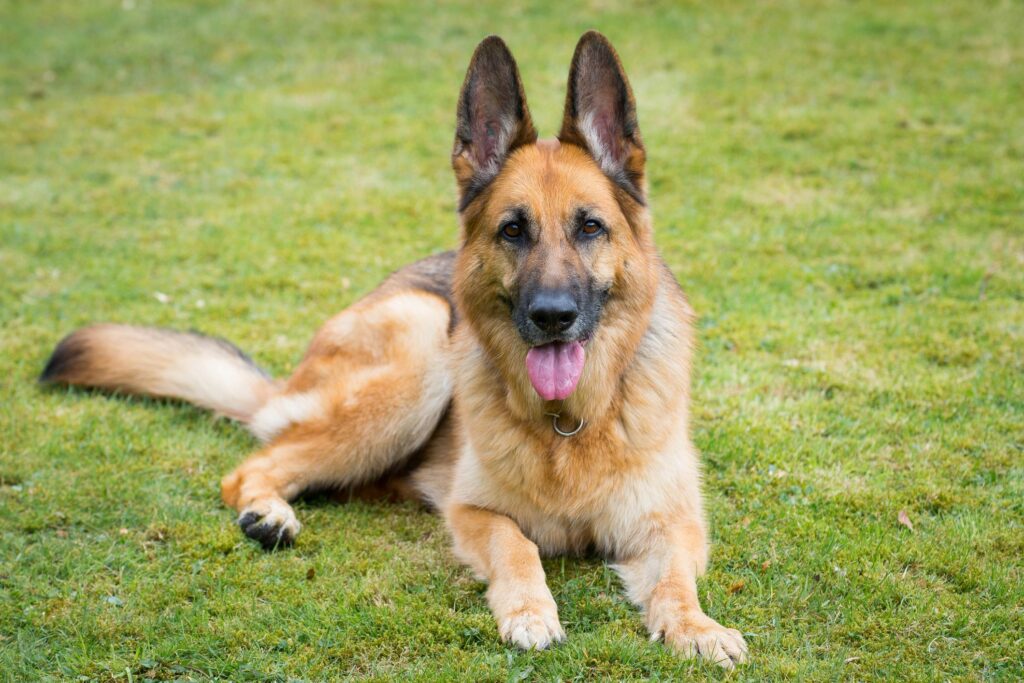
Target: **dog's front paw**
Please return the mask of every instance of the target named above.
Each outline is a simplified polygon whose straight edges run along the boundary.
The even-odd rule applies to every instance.
[[[748,649],[743,636],[738,630],[724,627],[698,610],[694,610],[665,616],[651,626],[651,640],[663,639],[666,645],[687,658],[691,658],[699,656],[724,668],[730,669],[746,661]]]
[[[238,519],[238,525],[247,536],[259,542],[266,549],[288,546],[293,543],[301,528],[293,510],[284,500],[270,499],[255,502],[243,509]]]
[[[558,617],[557,607],[547,585],[527,586],[516,583],[494,582],[488,590],[488,598],[497,622],[500,637],[504,641],[525,650],[542,650],[566,638]]]
[[[560,642],[565,639],[565,635],[558,619],[557,613],[549,613],[542,611],[525,610],[504,619],[499,625],[499,632],[503,641],[511,643],[524,650],[544,650],[554,643]]]

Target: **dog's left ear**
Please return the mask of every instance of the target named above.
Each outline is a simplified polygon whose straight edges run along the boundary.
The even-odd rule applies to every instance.
[[[459,211],[463,211],[498,173],[509,154],[518,147],[535,142],[537,134],[531,119],[517,65],[507,45],[497,36],[490,36],[480,43],[473,54],[460,95],[457,111],[456,135],[452,156],[452,162],[460,192]]]
[[[558,137],[561,142],[575,145],[586,149],[607,175],[636,201],[643,204],[645,193],[644,176],[645,154],[637,122],[636,106],[632,91],[616,52],[607,38],[597,31],[589,31],[582,36],[577,45],[570,70],[562,127]]]

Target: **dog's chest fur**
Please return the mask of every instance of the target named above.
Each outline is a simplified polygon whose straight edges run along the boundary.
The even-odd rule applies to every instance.
[[[638,495],[651,499],[670,492],[676,479],[696,476],[694,468],[677,466],[676,461],[692,461],[686,427],[691,333],[687,316],[678,315],[681,292],[662,286],[649,325],[624,375],[612,386],[603,388],[615,394],[607,411],[571,438],[555,434],[549,418],[521,419],[508,410],[506,393],[493,380],[485,359],[478,354],[463,355],[462,362],[481,366],[457,373],[461,380],[475,384],[474,390],[461,395],[486,396],[486,400],[456,406],[464,435],[453,486],[459,498],[508,515],[547,553],[578,552],[592,545],[605,552],[625,543],[618,519],[646,507],[654,500],[636,500]]]

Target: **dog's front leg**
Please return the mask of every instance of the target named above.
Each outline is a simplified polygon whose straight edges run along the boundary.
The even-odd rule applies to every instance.
[[[690,520],[683,514],[663,527],[664,517],[648,533],[640,536],[649,539],[645,546],[630,559],[617,565],[632,600],[645,611],[647,626],[653,640],[663,639],[665,644],[687,657],[699,656],[727,669],[747,660],[747,646],[739,630],[724,627],[706,615],[699,604],[696,579],[704,570],[707,554],[704,524]]]
[[[559,621],[556,604],[546,583],[537,545],[528,539],[513,520],[506,516],[477,507],[461,504],[451,504],[445,511],[445,518],[453,536],[455,554],[488,583],[487,598],[503,641],[510,642],[524,649],[542,649],[565,638]]]

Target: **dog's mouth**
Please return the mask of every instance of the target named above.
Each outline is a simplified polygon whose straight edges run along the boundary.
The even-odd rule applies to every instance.
[[[579,340],[569,341],[556,341],[532,347],[527,354],[526,361],[528,375],[531,383],[538,395],[545,400],[563,400],[574,392],[580,380],[585,362],[585,346],[588,340],[584,338]]]

